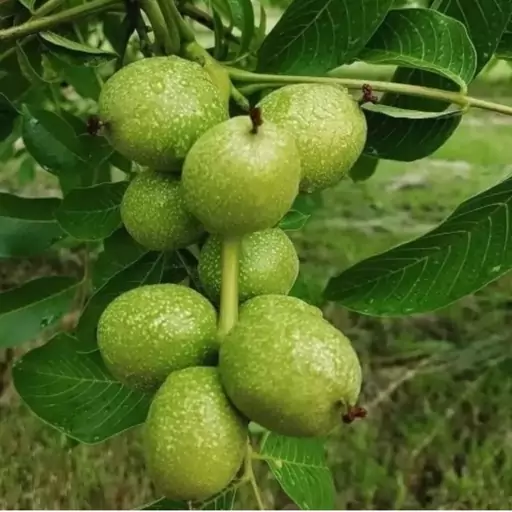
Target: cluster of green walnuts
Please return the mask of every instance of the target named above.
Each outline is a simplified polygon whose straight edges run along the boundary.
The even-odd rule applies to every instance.
[[[299,273],[299,259],[290,238],[277,226],[300,192],[310,192],[334,185],[349,171],[363,150],[367,131],[365,118],[358,104],[345,89],[328,85],[291,85],[269,92],[249,115],[230,117],[227,98],[203,65],[173,56],[142,59],[121,69],[107,81],[100,96],[99,111],[105,137],[118,152],[140,164],[142,170],[133,177],[122,200],[121,215],[125,228],[136,241],[149,250],[170,251],[201,243],[198,269],[202,292],[181,284],[144,285],[116,297],[103,312],[96,332],[102,357],[113,375],[130,388],[155,393],[144,428],[146,465],[156,487],[169,499],[202,501],[221,491],[237,476],[247,451],[249,421],[282,435],[306,437],[327,435],[355,407],[361,388],[361,366],[350,341],[324,318],[319,309],[288,295]],[[230,329],[219,329],[219,306],[223,291],[223,245],[238,243],[238,319]]]

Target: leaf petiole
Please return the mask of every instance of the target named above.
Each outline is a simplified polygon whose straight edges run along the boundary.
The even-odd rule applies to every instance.
[[[252,445],[249,439],[247,448],[247,452],[244,464],[244,473],[243,480],[249,483],[253,492],[259,510],[265,510],[265,508],[258,485],[256,479],[253,468],[253,458],[254,460]]]
[[[395,82],[377,81],[349,78],[340,78],[325,76],[316,77],[312,76],[279,75],[267,74],[261,74],[230,67],[226,67],[232,80],[249,84],[238,88],[242,93],[247,95],[272,86],[283,86],[289,84],[305,83],[318,84],[331,84],[344,86],[350,89],[362,89],[364,85],[370,85],[374,91],[394,93],[426,98],[443,101],[459,105],[464,112],[470,107],[488,110],[512,116],[512,107],[467,96],[463,94],[439,89]]]

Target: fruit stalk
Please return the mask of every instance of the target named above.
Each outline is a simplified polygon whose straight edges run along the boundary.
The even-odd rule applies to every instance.
[[[52,28],[58,25],[81,19],[85,17],[109,10],[115,5],[120,4],[119,0],[93,0],[93,1],[71,8],[49,16],[39,17],[35,17],[22,24],[0,30],[0,41],[16,40],[29,35]]]
[[[238,288],[239,266],[239,256],[240,240],[236,237],[225,237],[222,243],[221,263],[222,267],[221,297],[220,306],[220,314],[218,330],[220,335],[224,335],[229,332],[238,320]]]
[[[187,24],[182,17],[175,3],[175,0],[160,0],[161,2],[166,4],[166,8],[170,16],[172,16],[175,25],[178,30],[181,40],[185,43],[189,43],[195,41],[195,35],[193,31]]]
[[[257,458],[254,456],[254,452],[252,448],[251,442],[249,440],[246,456],[244,463],[244,477],[249,483],[253,492],[259,510],[265,510],[265,509],[261,495],[256,479],[253,467],[253,459]]]
[[[157,0],[161,11],[163,15],[164,20],[167,27],[167,33],[169,41],[171,54],[178,54],[180,50],[181,46],[181,40],[179,27],[171,6],[174,5],[173,0]]]
[[[207,13],[198,8],[194,5],[188,4],[184,4],[180,6],[180,10],[183,15],[187,16],[205,27],[213,31],[215,30],[215,23],[212,17]],[[233,43],[240,44],[240,38],[233,34],[230,29],[226,27],[222,27],[223,29],[223,34],[226,39]]]
[[[140,2],[142,10],[146,13],[153,29],[155,36],[157,54],[162,54],[173,55],[175,49],[174,44],[167,29],[164,16],[157,1],[155,0],[141,0]]]
[[[251,85],[238,88],[242,93],[247,95],[271,86],[283,86],[289,84],[307,83],[314,84],[328,84],[341,85],[351,89],[357,89],[362,90],[363,86],[368,85],[375,91],[401,94],[432,99],[455,104],[464,109],[472,107],[488,110],[512,116],[512,107],[482,100],[468,96],[463,93],[457,93],[439,89],[407,84],[392,82],[346,78],[303,76],[261,74],[230,67],[226,67],[232,80]]]

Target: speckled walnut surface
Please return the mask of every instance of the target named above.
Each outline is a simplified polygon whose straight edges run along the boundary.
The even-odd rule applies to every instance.
[[[135,240],[146,248],[157,251],[172,250],[182,248],[197,242],[204,230],[200,223],[187,211],[182,197],[179,179],[171,174],[146,170],[141,172],[132,180],[123,197],[121,208],[121,217],[126,229]]]
[[[163,382],[170,372],[190,366],[214,363],[218,348],[216,333],[217,314],[212,304],[196,291],[184,286],[171,284],[144,285],[119,296],[107,306],[100,319],[97,332],[99,350],[107,366],[118,379],[131,387],[142,389],[153,389]]]
[[[300,176],[300,159],[294,139],[289,133],[270,123],[265,123],[259,127],[257,134],[251,133],[252,124],[248,116],[239,116],[216,126],[204,134],[192,148],[186,158],[183,169],[182,182],[187,207],[203,224],[208,232],[218,234],[241,235],[273,227],[291,207],[298,192]]]
[[[272,92],[259,103],[263,118],[289,130],[295,138],[301,157],[302,171],[301,190],[309,192],[330,187],[338,183],[351,168],[362,153],[367,138],[367,125],[365,117],[360,107],[345,88],[323,84],[297,84],[287,86]]]
[[[241,238],[239,264],[239,300],[242,302],[258,295],[275,294],[287,295],[293,286],[299,271],[299,259],[293,243],[283,230],[275,228],[246,235]],[[218,302],[220,298],[221,284],[221,237],[212,234],[202,248],[199,260],[198,271],[201,282],[211,300]]]
[[[145,436],[145,455],[149,472],[157,488],[170,499],[191,500],[204,500],[224,489],[235,476],[242,463],[247,445],[247,421],[232,407],[224,393],[216,368],[195,367],[176,372],[170,375],[157,393],[150,408],[144,431]]]
[[[280,298],[261,296],[247,302],[241,309],[239,321],[222,342],[220,354],[220,373],[227,393],[237,408],[254,421],[270,430],[286,435],[297,436],[325,436],[342,421],[342,416],[357,400],[361,385],[361,367],[357,356],[348,339],[307,304],[301,305],[296,301],[287,301],[288,297]]]
[[[226,120],[229,116],[226,105],[219,90],[213,83],[209,75],[198,64],[173,56],[141,59],[124,67],[113,75],[104,85],[99,100],[99,112],[101,120],[106,123],[105,134],[112,146],[127,158],[157,170],[179,170],[188,151],[200,135],[216,124]]]

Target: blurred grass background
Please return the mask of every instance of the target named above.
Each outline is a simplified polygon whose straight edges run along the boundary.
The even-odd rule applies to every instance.
[[[363,403],[369,410],[369,418],[342,429],[329,440],[328,453],[338,489],[337,508],[390,509],[512,509],[512,417],[506,407],[512,396],[511,356],[512,277],[505,277],[479,292],[435,313],[400,319],[377,319],[353,314],[333,304],[326,308],[326,315],[353,340],[366,370]],[[512,119],[472,110],[452,139],[431,157],[412,163],[382,162],[371,181],[355,184],[348,180],[323,194],[323,204],[303,231],[292,233],[303,261],[303,276],[313,297],[331,275],[365,257],[422,234],[444,219],[460,202],[508,176],[512,170]],[[0,509],[127,509],[137,507],[153,498],[151,486],[145,476],[137,429],[98,446],[70,446],[61,435],[39,421],[20,403],[9,381],[9,363],[14,354],[10,350],[0,354]],[[0,288],[7,289],[35,276],[80,270],[77,258],[63,249],[26,261],[0,261]],[[0,166],[0,189],[22,193],[47,193],[54,183],[44,172],[31,176],[13,160]],[[501,63],[490,66],[475,84],[471,93],[512,105],[511,68]],[[272,481],[265,479],[266,496],[277,509],[290,504]],[[346,73],[374,77],[389,76],[390,68],[370,68],[356,64]]]

